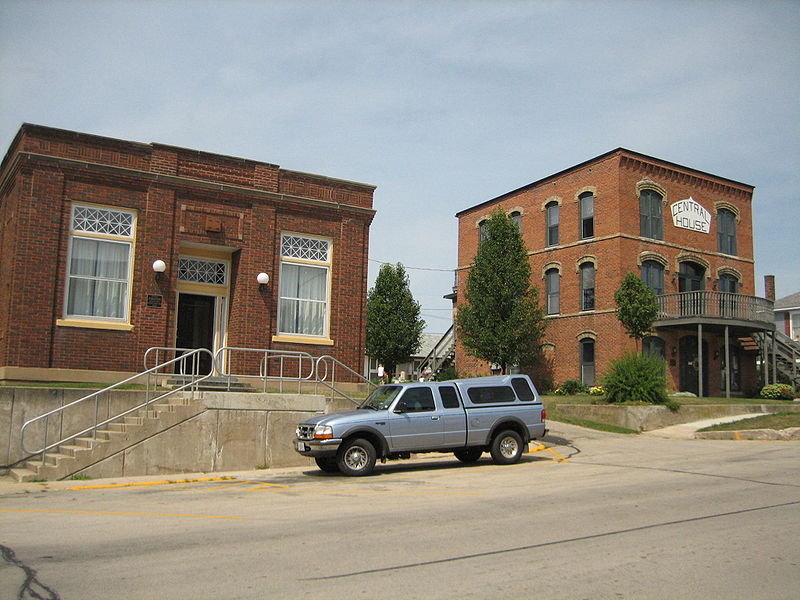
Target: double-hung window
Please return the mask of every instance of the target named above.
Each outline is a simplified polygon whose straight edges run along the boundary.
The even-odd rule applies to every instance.
[[[280,272],[278,329],[280,334],[326,337],[328,332],[329,282],[330,277],[331,247],[330,241],[326,239],[293,234],[282,235],[281,250],[282,259]]]
[[[547,204],[545,208],[546,216],[546,246],[554,246],[559,244],[559,204],[553,201]]]
[[[718,251],[725,254],[736,255],[737,251],[736,236],[736,216],[732,211],[725,209],[720,209],[717,214],[717,225]]]
[[[590,192],[585,192],[579,196],[580,212],[581,225],[580,238],[582,239],[586,239],[594,237],[594,195]]]
[[[645,260],[641,266],[641,278],[656,295],[662,295],[664,292],[664,266],[655,260]]]
[[[65,310],[65,317],[70,318],[118,322],[128,322],[132,247],[135,234],[136,214],[132,211],[75,204],[72,208],[69,247],[68,270]]]
[[[659,240],[663,240],[663,211],[662,196],[656,191],[649,189],[643,189],[640,194],[640,236]]]
[[[587,262],[580,265],[580,279],[581,301],[581,311],[595,310],[595,267],[593,263]]]
[[[558,314],[560,311],[560,274],[558,270],[554,268],[547,270],[545,274],[545,280],[547,299],[547,314]]]

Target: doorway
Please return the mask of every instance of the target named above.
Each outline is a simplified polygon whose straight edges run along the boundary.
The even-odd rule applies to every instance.
[[[699,391],[698,382],[698,377],[700,365],[698,350],[697,336],[689,335],[679,339],[680,381],[680,391],[691,392],[701,397],[706,397],[708,388],[708,345],[705,339],[702,343],[702,362],[703,380],[702,385],[703,389]]]
[[[176,342],[177,347],[186,349],[205,348],[213,352],[214,348],[215,318],[217,296],[183,293],[179,293],[178,300]],[[212,368],[212,361],[210,356],[203,353],[199,355],[199,374],[204,375],[210,373]],[[176,372],[180,372],[182,367],[180,363],[176,363]],[[185,365],[186,370],[190,370],[192,365]],[[182,353],[175,353],[179,356]]]

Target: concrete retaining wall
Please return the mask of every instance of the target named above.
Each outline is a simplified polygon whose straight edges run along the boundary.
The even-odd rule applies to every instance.
[[[168,429],[141,441],[81,472],[94,478],[192,472],[209,472],[313,464],[311,460],[294,453],[292,445],[296,424],[308,416],[351,409],[353,405],[348,400],[328,401],[320,395],[200,392],[194,398],[204,406],[202,412]],[[77,390],[30,388],[0,388],[0,473],[4,473],[9,466],[25,458],[19,440],[21,426],[27,420],[89,394],[93,390]],[[91,406],[50,419],[48,423],[48,441],[54,441],[85,426],[93,418],[94,402]],[[111,394],[100,403],[102,415],[143,402],[142,392],[122,391]],[[38,432],[32,432],[29,446],[35,446],[44,437]]]
[[[787,411],[800,411],[800,405],[792,402],[780,405],[770,404],[738,405],[683,405],[677,412],[670,411],[667,407],[655,405],[628,406],[578,404],[556,404],[556,410],[565,416],[610,424],[638,431],[648,431],[674,425],[714,418],[749,413],[767,413]]]

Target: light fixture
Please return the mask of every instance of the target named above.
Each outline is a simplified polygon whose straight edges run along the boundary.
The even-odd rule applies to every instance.
[[[158,259],[152,263],[152,268],[155,273],[155,277],[158,282],[166,269],[166,263],[162,260]]]
[[[257,281],[259,285],[259,289],[262,291],[264,290],[270,279],[267,273],[262,272],[257,275]]]

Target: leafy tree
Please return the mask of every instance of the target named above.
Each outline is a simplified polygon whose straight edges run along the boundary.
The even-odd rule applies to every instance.
[[[638,341],[647,336],[650,332],[652,325],[658,315],[658,305],[655,293],[642,279],[632,273],[628,273],[623,279],[614,296],[617,307],[616,316],[625,328],[628,335]]]
[[[502,210],[497,209],[487,222],[485,239],[481,241],[466,283],[464,302],[459,305],[456,322],[459,339],[469,353],[478,358],[500,365],[503,373],[507,373],[508,367],[515,364],[532,365],[537,361],[546,323],[543,309],[538,304],[538,289],[530,283],[531,271],[526,250],[517,226]]]
[[[394,373],[397,363],[407,358],[419,349],[421,342],[421,335],[426,322],[420,318],[420,305],[414,299],[410,290],[408,277],[402,264],[398,262],[395,266],[388,264],[382,266],[376,279],[374,287],[369,290],[366,309],[366,350],[368,355],[378,360],[389,374]]]

